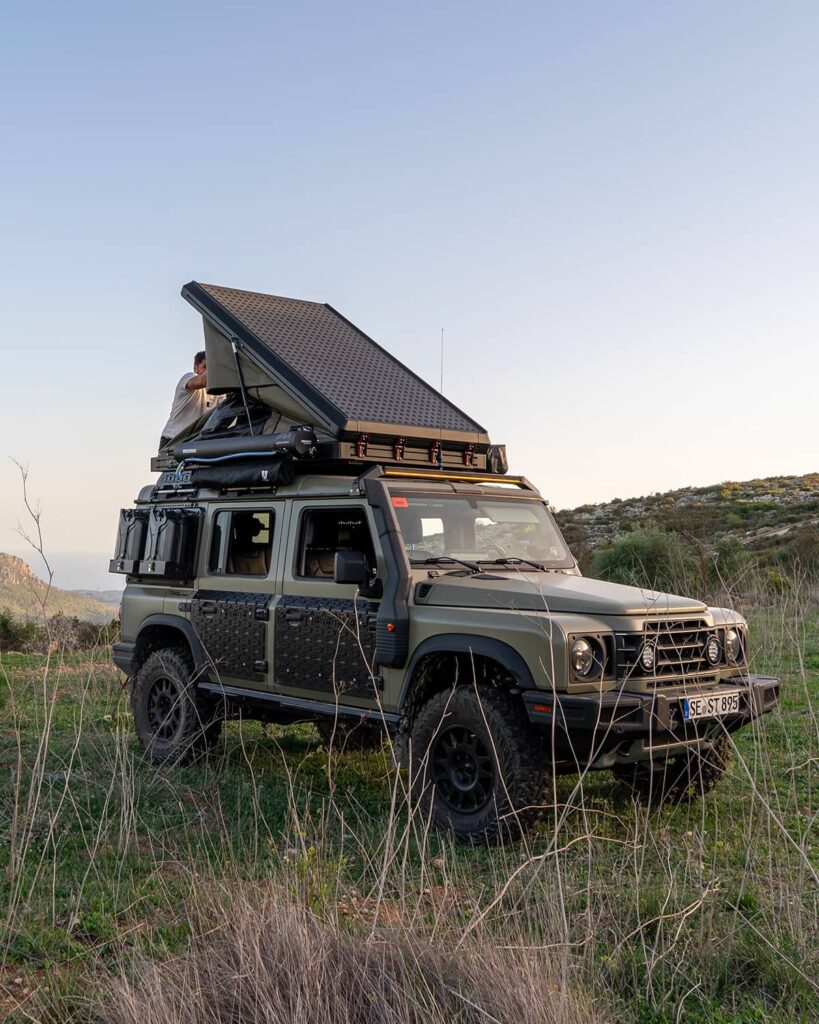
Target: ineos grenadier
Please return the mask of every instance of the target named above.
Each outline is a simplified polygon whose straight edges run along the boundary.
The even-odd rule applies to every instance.
[[[234,421],[181,440],[154,462],[160,479],[142,490],[134,508],[123,510],[112,571],[128,574],[114,660],[130,679],[136,733],[152,762],[165,765],[212,749],[225,719],[239,716],[275,722],[314,721],[324,742],[365,747],[391,737],[431,822],[473,843],[524,832],[546,801],[550,775],[608,768],[637,795],[678,802],[709,791],[726,771],[732,733],[776,706],[779,680],[749,673],[747,624],[739,614],[688,598],[583,578],[545,501],[526,478],[505,474],[503,451],[493,449],[481,428],[465,416],[402,367],[405,390],[433,404],[414,419],[399,407],[380,416],[344,409],[362,396],[329,373],[319,390],[324,406],[308,393],[308,373],[295,371],[299,336],[317,364],[343,345],[350,331],[366,341],[353,372],[366,380],[366,395],[380,395],[377,360],[389,356],[329,307],[192,283],[182,292],[205,317],[210,384],[232,393]],[[297,427],[281,433],[259,425],[266,414],[282,408]],[[280,389],[272,398],[261,393],[265,385]]]

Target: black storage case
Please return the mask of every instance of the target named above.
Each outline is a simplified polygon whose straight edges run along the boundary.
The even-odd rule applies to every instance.
[[[137,571],[137,575],[185,580],[193,577],[197,543],[202,510],[197,508],[153,507],[150,512],[144,556]]]
[[[144,554],[148,532],[149,514],[148,509],[121,509],[114,557],[109,564],[109,571],[113,573],[132,574],[136,572]]]

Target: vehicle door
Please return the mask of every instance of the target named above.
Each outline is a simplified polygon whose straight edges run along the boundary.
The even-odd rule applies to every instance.
[[[375,705],[380,681],[374,663],[379,580],[383,580],[385,568],[369,506],[359,501],[310,502],[306,500],[292,503],[290,535],[279,599],[275,612],[276,637],[273,673],[277,691],[364,706]],[[362,552],[374,584],[361,589],[374,596],[363,596],[356,585],[335,583],[334,564],[336,551]]]
[[[281,578],[283,546],[278,539],[284,535],[283,502],[267,500],[250,504],[214,506],[209,511],[206,527],[203,562],[191,602],[191,620],[206,654],[210,681],[254,689],[270,689],[269,654],[272,645],[273,609],[280,593],[278,582]]]

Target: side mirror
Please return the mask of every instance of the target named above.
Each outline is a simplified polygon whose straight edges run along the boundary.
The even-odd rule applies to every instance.
[[[361,587],[370,582],[370,576],[365,556],[362,552],[346,551],[337,551],[335,555],[334,568],[334,579],[337,584],[355,584]]]

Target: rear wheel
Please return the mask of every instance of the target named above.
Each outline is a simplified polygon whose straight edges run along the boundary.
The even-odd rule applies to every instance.
[[[423,812],[437,828],[453,831],[460,839],[472,843],[491,843],[521,836],[539,816],[548,775],[546,748],[541,736],[532,728],[518,699],[501,688],[465,686],[433,695],[419,710],[410,732],[410,768],[413,787]]]
[[[712,791],[725,774],[731,759],[731,745],[728,735],[717,737],[709,748],[698,750],[690,750],[661,761],[657,760],[613,767],[613,774],[630,792],[644,802],[663,802],[673,804],[690,802]]]
[[[193,667],[189,652],[184,648],[164,648],[152,653],[142,665],[133,681],[131,701],[137,735],[150,760],[157,764],[177,763],[207,753],[218,741],[221,732],[222,720],[214,708],[199,695],[192,679]]]

